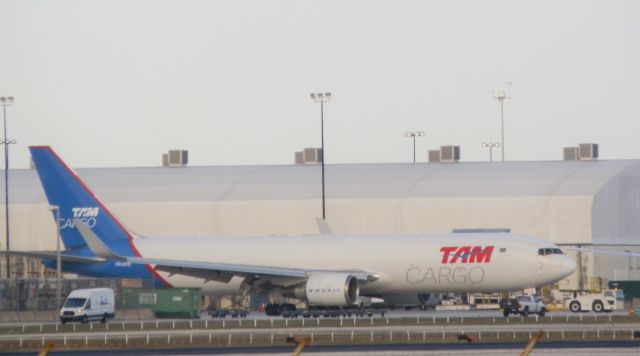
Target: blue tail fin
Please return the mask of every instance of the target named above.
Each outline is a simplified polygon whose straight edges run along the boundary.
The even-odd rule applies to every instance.
[[[61,231],[61,236],[66,249],[71,250],[86,246],[86,243],[74,225],[74,219],[78,219],[84,222],[100,239],[104,243],[115,252],[123,256],[139,255],[131,242],[132,236],[107,209],[104,205],[69,167],[64,163],[50,147],[46,146],[30,147],[32,158],[49,203],[59,207]]]

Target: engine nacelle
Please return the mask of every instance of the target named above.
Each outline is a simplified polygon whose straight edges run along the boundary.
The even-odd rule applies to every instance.
[[[348,306],[356,304],[359,294],[359,286],[357,278],[347,273],[313,273],[308,279],[304,285],[295,289],[294,292],[296,298],[306,300],[310,305],[323,306]]]

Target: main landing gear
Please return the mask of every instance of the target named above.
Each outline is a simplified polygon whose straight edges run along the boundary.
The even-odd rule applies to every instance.
[[[278,304],[274,304],[270,303],[265,306],[265,314],[268,316],[279,316],[283,313],[287,313],[296,311],[296,306],[292,304],[288,303]]]

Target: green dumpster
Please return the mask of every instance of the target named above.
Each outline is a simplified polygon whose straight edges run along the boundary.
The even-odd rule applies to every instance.
[[[122,288],[120,295],[121,300],[120,307],[123,309],[130,309],[151,308],[153,307],[155,298],[155,290],[144,290],[137,288]]]
[[[154,307],[154,313],[157,318],[194,318],[198,317],[201,309],[201,303],[202,289],[198,288],[172,288],[166,289],[156,290],[156,303]]]

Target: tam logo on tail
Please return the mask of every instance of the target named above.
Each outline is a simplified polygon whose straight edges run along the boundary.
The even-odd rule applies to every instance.
[[[77,208],[72,208],[73,216],[75,218],[93,218],[97,217],[99,212],[99,208],[97,207],[75,207]]]
[[[75,228],[75,224],[74,219],[78,219],[88,226],[89,228],[93,228],[96,224],[98,215],[100,211],[100,207],[75,207],[71,209],[72,213],[72,218],[66,219],[61,219],[61,229],[70,228]]]

